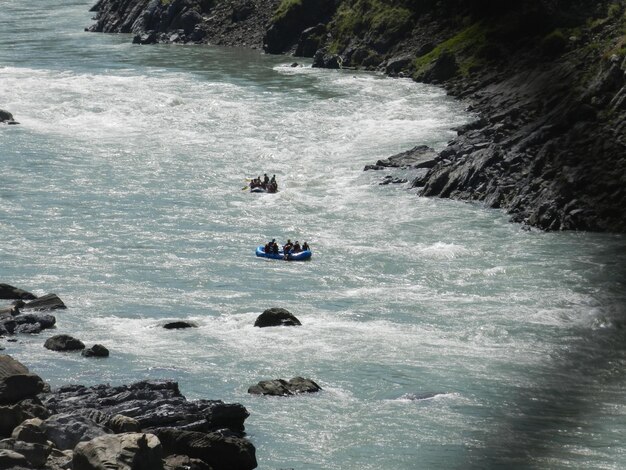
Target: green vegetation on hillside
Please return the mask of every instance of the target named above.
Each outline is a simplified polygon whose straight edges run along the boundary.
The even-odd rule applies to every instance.
[[[286,17],[289,12],[293,9],[302,6],[302,0],[282,0],[275,12],[272,21],[276,22]]]
[[[339,7],[329,27],[333,37],[333,41],[330,48],[334,53],[347,45],[352,37],[364,38],[367,34],[370,41],[387,43],[400,38],[409,31],[413,23],[414,13],[409,6],[411,2],[388,0],[345,0]]]
[[[485,50],[487,42],[487,34],[488,30],[482,22],[477,22],[463,29],[455,35],[440,44],[428,53],[415,59],[414,66],[415,71],[414,76],[421,76],[430,64],[445,52],[452,52],[458,57],[464,58],[459,64],[461,73],[465,75],[474,67],[479,66],[484,60],[481,56],[481,52]]]

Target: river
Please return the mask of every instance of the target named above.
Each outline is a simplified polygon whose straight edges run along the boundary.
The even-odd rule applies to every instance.
[[[626,468],[625,331],[624,327],[626,239],[618,234],[545,233],[509,223],[506,213],[463,202],[420,198],[404,185],[380,186],[381,172],[362,172],[364,166],[421,143],[441,150],[458,126],[474,118],[438,88],[368,73],[311,69],[307,62],[291,68],[292,58],[265,56],[256,51],[198,46],[132,46],[130,36],[87,33],[92,0],[3,1],[0,11],[0,107],[13,113],[20,126],[0,126],[0,281],[40,294],[56,292],[70,308],[56,312],[58,329],[0,344],[53,386],[68,384],[127,383],[141,379],[176,379],[187,398],[210,398],[245,404],[251,414],[245,425],[261,469]],[[310,377],[322,386],[322,393],[288,398],[250,396],[246,389],[260,380],[298,376]],[[291,263],[255,258],[254,247],[271,239],[308,241],[314,253],[311,262]],[[89,344],[102,343],[112,351],[109,360],[88,360],[79,355],[54,353],[41,347],[46,336],[69,333]],[[254,321],[264,308],[285,307],[303,322],[303,327],[254,329]],[[242,190],[248,178],[266,173],[277,176],[280,193],[258,195]],[[166,320],[194,320],[199,328],[171,332],[160,327]]]

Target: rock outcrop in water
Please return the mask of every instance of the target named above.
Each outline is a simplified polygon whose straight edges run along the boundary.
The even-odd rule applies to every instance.
[[[290,396],[303,393],[313,393],[322,390],[320,386],[312,380],[297,376],[287,381],[283,379],[278,379],[262,381],[248,388],[248,393],[259,395],[282,396]]]
[[[0,284],[0,298],[7,299],[17,299],[8,306],[0,307],[0,335],[27,334],[36,334],[46,329],[54,328],[56,323],[56,318],[50,313],[41,313],[48,310],[65,309],[66,307],[62,300],[55,294],[48,294],[38,298],[29,292],[6,284]],[[24,313],[24,310],[30,310],[34,313]],[[27,303],[23,300],[29,300]]]
[[[254,326],[259,328],[278,326],[300,326],[301,323],[292,313],[285,309],[281,308],[272,308],[264,310],[255,321]]]
[[[13,116],[10,112],[0,109],[0,123],[11,125],[20,124],[16,121],[15,121]]]
[[[434,165],[412,183],[425,196],[481,201],[485,206],[508,210],[513,220],[548,230],[584,230],[626,232],[626,165],[624,157],[626,149],[626,8],[623,0],[603,0],[596,2],[556,0],[523,0],[511,2],[441,0],[420,2],[367,0],[305,1],[212,2],[195,0],[165,2],[142,0],[100,0],[96,6],[99,13],[91,31],[139,33],[138,42],[198,42],[259,47],[262,41],[267,52],[291,53],[314,58],[314,66],[333,68],[357,67],[441,85],[453,95],[468,101],[479,119],[459,130],[459,136],[434,159]]]
[[[57,390],[47,391],[44,382],[20,363],[9,356],[0,356],[0,433],[5,439],[0,444],[0,465],[4,468],[41,468],[49,470],[115,468],[123,469],[170,470],[185,468],[224,470],[239,469],[244,470],[256,468],[255,448],[244,436],[244,421],[250,415],[242,405],[224,403],[218,400],[189,401],[180,393],[177,382],[163,381],[146,381],[120,386],[99,385],[91,387],[76,385],[62,387]]]

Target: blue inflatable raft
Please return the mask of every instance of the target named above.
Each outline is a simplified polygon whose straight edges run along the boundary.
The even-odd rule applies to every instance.
[[[286,260],[291,261],[302,261],[310,259],[313,253],[309,250],[305,250],[297,253],[289,253]],[[256,256],[261,257],[273,259],[285,259],[284,254],[281,249],[278,254],[271,253],[267,254],[265,253],[263,244],[256,249]]]

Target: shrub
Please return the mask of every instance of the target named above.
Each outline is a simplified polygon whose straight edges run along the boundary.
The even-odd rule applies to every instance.
[[[541,42],[541,49],[544,55],[551,57],[555,57],[563,53],[566,49],[568,40],[562,30],[556,29],[543,38]]]

